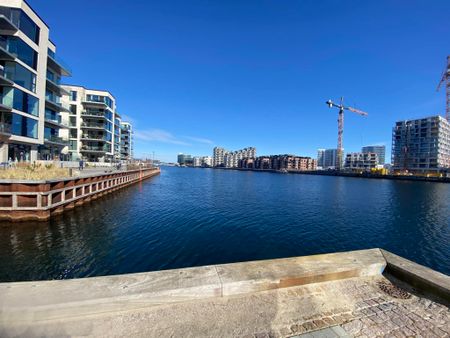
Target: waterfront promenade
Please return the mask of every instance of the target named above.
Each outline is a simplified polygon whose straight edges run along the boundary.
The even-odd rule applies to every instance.
[[[113,337],[117,336],[158,337],[290,337],[312,332],[308,337],[335,337],[339,336],[370,337],[378,336],[395,337],[413,336],[430,337],[448,337],[450,330],[450,277],[378,249],[273,260],[240,263],[144,273],[58,281],[0,283],[0,336],[78,336]],[[329,329],[320,334],[320,329]]]

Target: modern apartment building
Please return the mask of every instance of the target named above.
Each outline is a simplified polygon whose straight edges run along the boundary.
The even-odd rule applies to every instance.
[[[123,159],[121,144],[122,146],[121,132],[123,123],[116,109],[116,100],[110,92],[102,90],[87,89],[86,87],[71,85],[64,85],[63,88],[68,94],[63,95],[63,103],[69,106],[68,112],[62,113],[63,123],[68,123],[69,129],[64,133],[63,131],[63,137],[69,140],[69,156],[71,160],[77,160],[81,159],[92,162],[108,162],[117,161]]]
[[[213,166],[216,167],[221,167],[225,166],[224,158],[226,153],[229,152],[225,149],[220,147],[214,147],[213,152]]]
[[[215,147],[213,151],[213,162],[215,167],[222,167],[235,168],[239,166],[239,161],[246,158],[256,158],[256,148],[252,147],[245,148],[235,151],[229,151],[223,148]]]
[[[249,169],[261,169],[284,170],[302,171],[309,170],[317,170],[317,160],[310,157],[306,157],[291,155],[285,154],[287,155],[280,155],[262,156],[255,158],[247,158],[239,161],[239,167]]]
[[[177,163],[181,166],[192,166],[193,164],[193,159],[191,155],[180,153],[177,158]]]
[[[121,160],[125,161],[129,161],[133,159],[133,131],[132,124],[128,122],[121,122],[120,127],[120,156]]]
[[[347,153],[346,155],[344,167],[347,169],[356,170],[360,170],[369,171],[376,168],[379,164],[378,154],[371,152],[355,152],[351,153]]]
[[[441,116],[436,115],[419,119],[399,121],[395,123],[393,130],[392,141],[392,167],[394,171],[407,171],[415,173],[436,173],[450,168],[450,122]]]
[[[67,150],[67,143],[60,138],[60,131],[67,127],[62,123],[60,113],[68,111],[59,98],[67,92],[60,86],[61,76],[71,76],[71,70],[56,56],[56,47],[49,39],[49,28],[33,9],[23,0],[2,0],[0,4],[0,162],[13,161],[34,161],[40,159],[60,159]]]
[[[342,166],[338,166],[338,164],[339,159],[338,156],[338,150],[336,149],[320,149],[317,154],[321,153],[322,159],[321,157],[321,162],[322,166],[318,165],[320,167],[322,167],[322,169],[334,169]],[[319,161],[319,156],[318,159]]]
[[[376,153],[378,157],[378,164],[380,165],[384,165],[385,163],[385,155],[386,147],[383,145],[368,145],[370,146],[366,146],[362,147],[362,153]]]

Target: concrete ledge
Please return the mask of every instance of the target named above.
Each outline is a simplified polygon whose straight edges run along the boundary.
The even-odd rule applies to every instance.
[[[387,263],[387,267],[385,273],[391,275],[425,294],[434,296],[443,301],[448,305],[450,304],[450,276],[448,276],[394,254],[384,250],[381,251]]]
[[[228,264],[211,266],[133,274],[55,281],[0,283],[0,323],[22,323],[64,319],[110,312],[125,311],[157,305],[216,297],[230,296],[261,291],[353,277],[372,276],[381,275],[386,265],[386,261],[379,249],[367,250],[281,259]]]

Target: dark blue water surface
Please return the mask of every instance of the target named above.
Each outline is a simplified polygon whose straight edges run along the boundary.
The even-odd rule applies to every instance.
[[[160,175],[107,196],[69,212],[46,223],[3,223],[0,227],[0,281],[57,279],[128,273],[222,263],[293,256],[380,247],[450,275],[450,185],[442,183],[415,182],[320,176],[165,167]]]

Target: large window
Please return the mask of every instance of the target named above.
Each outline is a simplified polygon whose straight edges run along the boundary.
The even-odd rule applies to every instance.
[[[39,39],[40,29],[32,20],[29,16],[22,11],[21,10],[20,16],[19,29],[32,40],[37,44],[39,44]]]
[[[70,91],[70,97],[71,101],[76,101],[77,99],[77,91]]]
[[[18,37],[14,36],[10,36],[0,35],[0,45],[9,52],[26,64],[36,70],[37,68],[37,61],[38,53],[27,44]]]
[[[60,85],[61,81],[61,76],[58,75],[54,73],[48,69],[47,70],[47,79],[59,85]]]
[[[113,108],[113,102],[109,97],[98,95],[87,94],[87,101],[96,102],[101,102],[105,103],[108,107]]]
[[[13,62],[4,62],[4,67],[5,77],[9,79],[19,85],[33,92],[37,91],[36,90],[36,75],[24,67],[17,63]]]
[[[31,118],[28,118],[24,116],[16,114],[13,113],[12,120],[12,133],[15,135],[28,137],[33,138],[37,138],[38,136],[38,121]]]
[[[26,35],[37,44],[39,44],[39,37],[40,29],[28,15],[24,11],[20,10],[22,9],[5,7],[1,6],[0,9],[0,14],[5,16],[15,25]]]
[[[70,106],[70,113],[73,114],[77,114],[77,106],[72,104]]]
[[[2,87],[0,90],[0,95],[2,104],[17,110],[33,115],[38,116],[39,114],[39,100],[35,97],[24,92],[16,88],[8,87]]]

